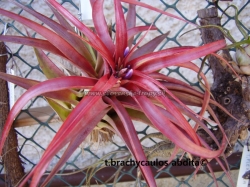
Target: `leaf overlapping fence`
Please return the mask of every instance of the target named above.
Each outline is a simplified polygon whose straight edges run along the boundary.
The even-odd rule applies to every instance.
[[[45,107],[45,109],[37,111],[33,109],[47,105],[40,96],[29,103],[16,120],[22,120],[22,116],[28,116],[34,124],[31,128],[25,126],[31,124],[27,120],[23,126],[16,129],[19,139],[19,149],[21,158],[26,171],[33,167],[38,161],[40,156],[47,146],[46,142],[43,138],[51,136],[55,134],[60,122],[53,124],[57,121],[54,113]],[[147,12],[138,10],[137,15],[137,22],[142,25],[146,25],[150,24],[149,19],[154,20],[153,22],[158,29],[152,34],[157,35],[166,33],[170,31],[168,38],[163,41],[158,48],[159,50],[165,48],[174,46],[202,44],[200,39],[198,30],[187,34],[181,37],[182,33],[192,29],[188,24],[169,19],[161,14],[145,15]],[[12,46],[7,43],[9,50],[9,55],[8,62],[9,68],[14,68],[20,76],[40,79],[44,79],[35,57],[26,55],[30,49],[22,45],[18,45]],[[212,6],[214,4],[205,0],[199,1],[190,1],[191,6],[186,6],[190,8],[183,8],[186,1],[180,0],[158,0],[155,5],[165,11],[169,11],[186,19],[194,23],[198,23],[196,10]],[[98,147],[95,145],[85,144],[76,151],[60,172],[64,173],[68,171],[78,170],[91,163],[95,164],[107,151],[99,152],[103,146]],[[193,86],[201,88],[200,84],[195,75],[193,75],[181,68],[172,67],[167,69],[163,69],[161,72],[170,76],[177,77],[184,80]],[[176,168],[170,166],[155,175],[156,179],[166,175],[172,177],[174,186],[181,186],[184,184],[187,186],[194,186],[192,179],[193,174],[181,178],[176,176]],[[69,179],[69,175],[57,175],[54,180],[60,184],[66,186],[80,186],[86,184],[86,169],[73,176],[79,181]],[[0,17],[0,33],[4,34],[7,25],[8,32],[14,32],[24,36],[25,30],[17,22]],[[236,2],[239,9],[239,18],[244,29],[250,33],[250,27],[249,20],[246,19],[250,8],[249,0]],[[135,166],[133,167],[124,167],[121,171],[117,179],[118,181],[131,180],[136,179]],[[60,0],[65,7],[70,7],[77,17],[78,11],[78,0]],[[223,15],[222,24],[225,27],[232,27],[234,20],[234,13],[232,10],[231,13]],[[112,150],[122,150],[126,149],[123,144],[119,143],[115,141],[105,146]],[[109,177],[103,178],[99,173],[93,176],[94,183],[103,184],[107,186],[113,186],[104,183]],[[150,133],[150,128],[146,126],[138,128],[138,136],[142,137]],[[221,173],[216,179],[224,186],[230,186],[226,181],[225,173]],[[206,186],[211,186],[215,184],[210,174],[204,171],[209,182]],[[217,7],[221,13],[226,8],[227,2],[220,2]],[[32,7],[36,5],[37,1],[33,0],[28,0],[25,4]],[[202,70],[212,79],[208,64]],[[239,168],[240,159],[232,164],[230,168]],[[61,156],[60,154],[51,162],[51,169]],[[16,86],[15,94],[19,95],[24,91]],[[239,37],[233,28],[229,28],[236,37]],[[0,172],[3,173],[5,168],[0,164]],[[198,9],[189,9],[197,3]],[[20,14],[25,14],[21,9],[15,10]],[[109,168],[110,171],[117,170],[118,167]],[[4,178],[0,178],[0,182],[4,183]],[[124,14],[128,10],[124,6]],[[186,173],[179,170],[180,175]],[[138,35],[135,40],[139,39],[141,35]],[[155,2],[157,1],[149,1],[145,3]],[[160,169],[156,165],[155,170]],[[198,65],[202,61],[197,61]],[[52,182],[49,186],[54,186]],[[237,38],[238,41],[243,38]],[[152,143],[156,143],[152,139]]]

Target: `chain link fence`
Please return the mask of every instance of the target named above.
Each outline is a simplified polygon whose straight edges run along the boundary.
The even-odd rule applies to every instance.
[[[27,104],[15,122],[16,130],[18,137],[20,155],[26,172],[33,168],[39,160],[41,156],[61,124],[56,115],[52,110],[48,108],[46,103],[42,97],[37,97]],[[98,144],[92,144],[87,141],[73,153],[69,160],[60,171],[61,175],[56,175],[53,180],[48,186],[54,186],[53,181],[57,181],[57,186],[81,186],[86,184],[87,176],[86,170],[81,169],[91,164],[96,164],[100,158],[112,151],[127,150],[124,144],[118,137],[114,137],[113,142]],[[137,10],[137,25],[148,25],[152,23],[159,29],[156,31],[150,32],[141,45],[147,42],[148,39],[170,31],[169,36],[158,46],[157,50],[170,47],[185,45],[201,45],[202,43],[198,29],[181,36],[185,32],[193,28],[192,26],[178,20],[138,7]],[[21,45],[6,43],[9,53],[8,64],[8,68],[15,70],[16,75],[41,81],[45,79],[39,67],[32,48]],[[205,0],[196,0],[192,1],[178,0],[141,0],[141,1],[184,18],[194,23],[198,23],[197,14],[197,10],[210,7],[214,5],[213,3]],[[191,179],[195,168],[186,167],[185,171],[175,166],[170,166],[157,173],[155,172],[159,167],[154,166],[155,178],[170,177],[167,184],[161,186],[201,186]],[[201,89],[196,74],[189,71],[183,68],[175,67],[161,70],[161,72],[167,75],[184,80],[190,84]],[[0,32],[2,35],[6,31],[5,26],[8,28],[7,34],[16,35],[26,35],[24,28],[21,24],[2,16],[0,18]],[[239,19],[243,27],[249,34],[250,30],[250,20],[248,14],[250,7],[249,0],[243,0],[239,1],[235,0],[231,4],[235,4],[239,9]],[[222,24],[225,28],[229,29],[238,42],[244,37],[235,28],[234,13],[234,9],[230,9],[223,15]],[[97,172],[92,178],[91,183],[100,184],[104,186],[112,186],[112,184],[107,184],[106,181],[119,167],[109,167],[104,172]],[[21,2],[48,16],[53,17],[47,6],[42,1],[34,0],[21,1]],[[117,178],[118,182],[137,179],[135,167],[125,167],[120,170],[120,173]],[[79,16],[78,12],[79,0],[61,0],[60,3],[72,12],[75,16]],[[135,125],[140,138],[152,132],[152,128],[136,122]],[[0,4],[4,9],[8,9],[23,16],[27,16],[28,14],[17,8],[2,0]],[[202,185],[209,186],[213,186],[214,184],[211,174],[203,170]],[[105,0],[105,14],[111,21],[113,17],[112,10],[112,1]],[[221,186],[230,186],[225,173],[221,172],[216,176]],[[220,13],[228,6],[229,2],[221,1],[218,5],[218,9]],[[213,79],[207,63],[203,69],[211,83]],[[63,149],[53,160],[48,168],[48,172],[57,162],[63,152]],[[233,169],[239,168],[240,156],[229,165]],[[15,99],[17,99],[25,90],[16,86],[15,89]],[[146,142],[149,145],[154,145],[158,140],[151,139]],[[52,59],[64,63],[61,59],[49,54]],[[81,171],[70,175],[66,175],[67,172],[72,171],[81,170]],[[238,146],[236,146],[237,151],[241,150],[242,144],[240,141]],[[4,167],[0,164],[0,172],[4,174]],[[202,60],[196,60],[195,63],[200,66]],[[127,7],[124,4],[124,15],[127,11]],[[142,35],[137,35],[135,40],[139,39]],[[176,177],[180,175],[188,175],[184,177]],[[147,186],[142,181],[141,186]],[[114,154],[107,158],[111,159]],[[96,165],[98,169],[101,165]],[[0,180],[5,181],[2,177]]]

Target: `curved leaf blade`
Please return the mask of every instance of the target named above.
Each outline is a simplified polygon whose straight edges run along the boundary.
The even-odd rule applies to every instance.
[[[188,138],[183,132],[167,119],[151,101],[149,101],[147,97],[143,96],[136,96],[136,95],[133,97],[138,104],[146,115],[158,130],[162,133],[180,148],[194,155],[200,156],[204,158],[214,158],[219,156],[223,153],[223,149],[221,148],[225,147],[226,142],[224,137],[223,141],[222,139],[221,147],[219,150],[213,151],[205,148],[201,146],[199,146]],[[138,92],[140,90],[135,86],[131,85],[127,85],[128,90],[133,90]]]
[[[67,30],[74,31],[72,27],[67,25],[66,26],[71,28],[66,28],[59,24],[55,21],[37,12],[27,7],[16,1],[13,1],[14,5],[15,4],[35,17],[40,20],[47,25],[52,29],[60,36],[63,38],[73,47],[90,62],[93,66],[95,64],[91,55],[86,47],[83,42],[70,33],[66,32]],[[67,24],[67,22],[62,16],[58,16],[60,15],[55,9],[54,12],[57,12],[57,14],[56,14],[64,24]],[[53,10],[53,7],[50,6],[52,9]]]
[[[126,23],[127,29],[129,29],[135,27],[136,23],[136,6],[131,4],[129,4],[129,6],[126,19]],[[134,38],[133,36],[130,40],[129,38],[128,45],[128,47],[131,48]]]
[[[21,16],[5,10],[1,9],[0,10],[0,14],[1,14],[17,21],[23,24],[32,29],[41,35],[57,48],[74,64],[79,67],[82,71],[87,73],[91,76],[95,76],[96,74],[93,68],[85,58],[81,55],[67,42],[60,36],[43,26],[39,24]]]
[[[88,122],[88,126],[86,128],[82,128],[82,130],[74,137],[72,137],[72,139],[70,142],[70,143],[65,151],[59,161],[50,173],[48,177],[46,179],[41,186],[45,186],[59,170],[66,162],[72,154],[79,146],[85,139],[90,133],[94,128],[96,124],[96,121],[100,121],[110,108],[106,108],[108,107],[104,105],[104,108],[99,107],[100,114],[96,112],[96,113],[93,117],[97,119],[90,121],[92,122]],[[79,123],[86,123],[86,120],[84,119]]]
[[[187,133],[197,145],[200,145],[199,139],[198,139],[197,135],[194,130],[190,125],[182,114],[178,109],[172,102],[168,97],[163,96],[163,94],[159,95],[156,95],[155,98],[176,118],[178,122],[177,125],[178,125],[186,131]],[[151,79],[145,75],[142,74],[137,71],[135,71],[133,76],[133,80],[137,79],[135,80],[137,81],[130,81],[134,84],[136,84],[136,85],[146,89],[146,91],[154,91],[158,93],[159,93],[162,91],[157,87],[162,85],[157,85],[157,81]],[[177,97],[173,98],[178,101],[176,102],[180,102]],[[170,92],[165,88],[165,89],[168,94],[172,92]],[[184,104],[182,103],[181,103],[182,105]],[[162,87],[163,88],[164,90],[164,87]]]
[[[106,97],[103,99],[110,104],[114,109],[121,120],[123,124],[127,135],[130,142],[130,149],[132,149],[131,151],[134,155],[137,161],[146,161],[147,159],[143,150],[139,139],[136,131],[130,117],[120,102],[114,97],[110,98]],[[154,186],[156,187],[156,184],[151,170],[149,166],[144,166],[140,165],[140,168],[143,174],[145,179],[149,185],[150,186]]]
[[[166,32],[168,33],[160,35],[159,36],[150,41],[139,48],[132,54],[129,60],[132,60],[139,57],[153,52],[158,45],[168,36],[170,32]]]
[[[106,46],[97,35],[93,33],[94,32],[81,22],[75,17],[67,10],[57,2],[53,0],[47,0],[48,3],[52,6],[73,24],[86,36],[91,44],[97,48],[101,48],[109,58],[110,59],[112,58],[113,54],[110,54],[108,49]],[[115,65],[113,61],[109,61],[109,63],[113,69],[115,66]]]
[[[6,42],[11,42],[26,45],[34,47],[39,48],[52,53],[63,57],[66,58],[66,56],[59,50],[49,42],[46,40],[39,39],[27,37],[18,36],[14,36],[0,35],[0,40]]]
[[[37,59],[39,63],[39,65],[42,70],[44,74],[48,79],[51,79],[64,76],[66,75],[56,66],[42,50],[34,48],[35,53],[37,57]]]
[[[172,55],[177,54],[181,52],[185,52],[186,50],[194,48],[195,47],[186,46],[184,47],[176,47],[170,48],[155,52],[141,56],[132,60],[128,62],[134,69],[136,69],[142,65],[146,64],[152,61],[155,62],[155,61],[157,62],[164,58],[164,57],[166,58]]]
[[[147,8],[151,10],[155,11],[168,16],[174,18],[175,18],[188,23],[192,24],[194,24],[182,18],[175,15],[159,9],[149,5],[145,3],[140,2],[135,0],[121,0],[119,1],[125,2],[131,4],[137,5],[142,7]]]
[[[127,37],[128,37],[127,33],[126,22],[124,16],[123,10],[122,9],[121,2],[117,0],[114,1],[115,13],[116,28],[116,32],[115,55],[116,61],[120,60],[118,59],[122,60],[124,56],[124,51],[128,45],[127,41],[128,43]]]
[[[77,99],[77,95],[75,91],[68,89],[66,89],[62,91],[52,91],[48,93],[43,94],[43,96],[59,100],[64,101],[70,103],[74,105],[77,105],[78,103]],[[23,78],[11,75],[0,72],[0,78],[13,83],[23,88],[28,89],[40,83],[39,81]],[[83,81],[84,80],[85,80],[84,84],[85,86],[81,88],[83,88],[88,89],[93,87],[97,81],[96,79],[81,77]],[[66,79],[64,80],[73,81],[74,78],[80,78],[77,76],[70,76],[64,78]],[[57,80],[56,78],[55,81]]]
[[[170,56],[163,57],[161,58],[156,58],[155,56],[155,59],[142,63],[138,66],[136,68],[141,71],[147,74],[147,73],[151,73],[159,70],[165,67],[173,66],[179,64],[188,62],[204,56],[208,55],[225,47],[226,45],[225,40],[220,40],[215,42],[214,42],[195,48],[183,51],[184,52],[177,53]]]
[[[157,27],[153,26],[139,26],[135,27],[128,29],[127,33],[128,39],[129,40],[133,39],[134,36],[139,33],[144,31],[153,30],[157,30]]]
[[[94,117],[98,114],[107,106],[102,100],[102,95],[90,96],[88,95],[83,98],[77,106],[73,110],[67,118],[53,139],[43,155],[40,162],[35,167],[29,174],[22,183],[23,184],[33,175],[31,186],[36,186],[38,183],[42,175],[45,171],[47,166],[54,155],[76,136],[82,129],[87,128],[89,123],[93,120],[97,125],[99,119]],[[97,83],[90,91],[95,91],[102,92],[106,91],[112,87],[118,80],[114,77],[110,77],[108,80],[108,76],[103,76]],[[79,123],[83,117],[83,115],[85,120],[83,124]]]
[[[88,78],[80,77],[75,77],[71,76],[73,77],[63,77],[45,81],[36,85],[33,86],[18,99],[10,111],[3,130],[2,132],[2,136],[0,138],[0,155],[1,155],[4,143],[6,139],[14,119],[16,118],[18,114],[25,105],[30,99],[39,95],[48,93],[50,92],[63,90],[71,88],[85,88],[86,86],[86,82],[90,81],[89,80]]]
[[[103,4],[104,0],[97,0],[99,1],[95,1],[95,2],[93,5],[92,18],[93,16],[93,22],[98,35],[106,45],[109,50],[110,54],[111,54],[114,52],[115,48],[114,44],[110,36],[109,29],[108,29],[106,21],[104,16],[103,9]]]

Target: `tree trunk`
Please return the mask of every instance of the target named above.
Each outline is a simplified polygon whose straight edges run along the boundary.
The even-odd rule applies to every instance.
[[[247,128],[249,123],[249,119],[247,117],[247,110],[244,106],[246,102],[246,97],[244,97],[246,89],[242,90],[242,82],[234,78],[229,68],[224,65],[219,59],[211,55],[208,59],[214,78],[214,82],[211,88],[211,92],[214,96],[215,100],[228,110],[238,121],[227,115],[218,108],[213,106],[213,108],[225,131],[230,143],[225,151],[226,156],[229,156],[233,151],[233,149],[238,138],[243,139],[247,138]],[[213,7],[213,8],[199,10],[198,13],[199,18],[201,18],[200,22],[201,26],[208,25],[221,25],[219,16],[218,18],[218,13],[217,8]],[[205,44],[219,40],[224,39],[224,36],[220,30],[216,28],[212,27],[213,28],[201,28],[202,39]],[[227,61],[232,61],[229,51],[226,49],[222,50],[222,55]],[[219,141],[222,136],[221,132],[218,130],[214,132]],[[206,139],[210,146],[216,146],[213,141]],[[200,132],[204,138],[204,132]]]
[[[10,131],[4,146],[2,158],[6,174],[5,182],[6,180],[6,186],[10,187],[14,186],[21,180],[24,175],[24,170],[19,157],[17,149],[18,144],[17,140],[17,136],[15,131],[13,127],[12,127]],[[0,129],[0,133],[2,133],[3,128],[8,115],[9,109],[9,97],[8,91],[7,82],[1,79],[0,80]],[[2,72],[6,72],[7,55],[7,51],[4,43],[0,41],[0,71]]]

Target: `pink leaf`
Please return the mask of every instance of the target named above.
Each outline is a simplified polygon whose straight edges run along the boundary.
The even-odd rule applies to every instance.
[[[35,167],[22,183],[23,184],[33,175],[31,186],[37,186],[38,183],[47,166],[54,155],[79,133],[79,131],[84,129],[88,127],[88,125],[91,121],[95,121],[93,123],[97,124],[99,119],[95,118],[97,114],[101,113],[107,106],[102,100],[102,95],[89,96],[85,96],[80,102],[73,110],[67,118],[53,139],[43,155],[40,162]],[[104,92],[111,88],[117,81],[117,79],[113,77],[108,78],[108,76],[103,76],[97,83],[90,91],[94,92],[98,91],[99,92]],[[84,123],[79,123],[84,116]]]
[[[126,23],[127,29],[129,29],[135,27],[136,23],[136,10],[135,6],[136,7],[135,5],[129,4],[129,6],[126,19]],[[128,43],[128,47],[131,48],[134,38],[132,37],[133,38],[129,39]]]
[[[151,30],[157,30],[157,27],[153,26],[139,26],[135,27],[128,29],[127,33],[128,37],[128,40],[132,39],[134,36],[135,35],[141,32],[146,31],[150,29]]]
[[[6,81],[11,82],[23,88],[28,89],[31,87],[40,83],[39,81],[34,80],[26,78],[23,78],[8,74],[1,72],[0,73],[0,78],[6,80]]]
[[[64,28],[66,28],[66,29],[71,31],[74,32],[74,29],[67,21],[55,8],[48,3],[46,2],[49,7],[50,7],[57,19]]]
[[[223,153],[224,149],[220,149],[215,151],[210,150],[198,145],[192,141],[185,135],[184,136],[183,132],[167,119],[159,110],[155,105],[144,96],[138,96],[134,96],[135,101],[139,104],[143,111],[150,120],[158,130],[171,140],[174,143],[179,147],[188,152],[192,154],[206,158],[213,158],[217,157]],[[126,86],[129,90],[133,90],[138,92],[140,90],[135,86],[130,85]],[[222,142],[223,146],[220,146],[224,148],[225,144],[225,139],[223,139]]]
[[[121,2],[117,0],[115,0],[114,3],[115,8],[115,12],[116,30],[116,45],[115,43],[116,49],[115,48],[116,57],[116,61],[124,59],[123,58],[124,52],[127,46],[128,46],[127,39],[128,36],[127,35],[126,20],[125,22],[124,14],[122,10]]]
[[[186,46],[184,47],[176,47],[165,49],[164,49],[160,51],[155,52],[140,56],[139,57],[132,60],[128,62],[132,67],[136,69],[137,68],[144,64],[146,64],[152,61],[154,62],[152,63],[160,61],[161,59],[173,56],[175,54],[179,54],[177,53],[188,51],[186,50],[191,49],[195,47]]]
[[[135,67],[139,70],[147,74],[147,73],[151,73],[159,70],[165,67],[173,66],[181,63],[185,63],[210,54],[223,48],[226,46],[225,40],[221,40],[214,42],[195,48],[183,51],[183,52],[178,53],[164,57],[160,58],[156,58],[140,64],[138,68],[138,66]]]
[[[110,54],[109,51],[106,46],[96,34],[90,29],[85,25],[81,22],[75,17],[67,10],[61,5],[57,2],[53,0],[48,0],[46,1],[52,5],[50,6],[52,6],[62,14],[66,18],[72,23],[87,37],[91,44],[97,47],[102,49],[108,56],[109,54],[109,58],[113,58],[112,57],[113,54]],[[114,62],[110,61],[108,62],[110,63],[112,68],[114,68]]]
[[[138,138],[137,133],[132,122],[130,117],[125,109],[118,100],[114,97],[110,98],[106,97],[103,99],[110,104],[114,109],[121,120],[123,124],[125,130],[130,142],[131,147],[129,148],[133,149],[131,151],[134,155],[137,161],[146,161],[147,159],[143,150],[139,139]],[[156,184],[151,170],[150,167],[140,165],[140,168],[145,179],[150,187],[156,186]]]
[[[101,110],[100,113],[99,113],[94,116],[95,120],[93,120],[90,122],[88,122],[88,126],[85,128],[79,131],[79,133],[74,137],[72,137],[72,139],[70,142],[70,143],[62,156],[59,161],[50,173],[48,177],[46,179],[41,186],[46,186],[46,185],[59,170],[66,162],[72,154],[79,146],[91,132],[95,126],[96,125],[96,121],[100,121],[107,112],[108,112],[109,108],[108,108]],[[87,122],[85,118],[79,123],[83,123],[80,125],[82,125]]]
[[[74,105],[77,105],[78,101],[76,100],[76,96],[75,91],[68,89],[66,89],[62,91],[52,91],[47,93],[41,94],[46,97],[63,101],[67,102]],[[0,78],[13,83],[25,89],[28,89],[40,83],[39,81],[23,78],[11,75],[0,72]],[[88,89],[94,86],[94,84],[98,81],[95,79],[82,77],[81,79],[85,81],[83,85],[86,85],[82,88]],[[74,78],[75,77],[76,79],[80,77],[76,76],[72,76],[70,77],[65,77],[65,80],[72,81]],[[55,81],[57,80],[56,78]]]
[[[52,45],[49,41],[40,39],[32,38],[29,37],[13,36],[0,35],[0,39],[1,41],[17,43],[25,45],[31,46],[45,50],[52,53],[63,57],[66,58],[66,57],[62,52]]]
[[[132,60],[141,56],[144,55],[148,54],[153,52],[158,45],[167,37],[170,32],[165,33],[167,34],[163,34],[155,38],[139,48],[132,54],[129,60]]]
[[[71,76],[73,77],[63,77],[45,81],[36,85],[32,87],[20,97],[10,111],[3,130],[2,132],[2,136],[0,138],[0,154],[1,156],[3,146],[10,129],[14,119],[16,118],[18,114],[25,105],[30,99],[35,97],[39,95],[48,93],[67,89],[72,88],[85,88],[86,82],[87,84],[89,80],[88,78],[80,77],[75,77]]]
[[[175,15],[162,10],[156,8],[144,3],[134,0],[122,0],[120,1],[125,2],[127,3],[136,5],[147,8],[151,10],[153,10],[160,13],[171,17],[174,18],[178,19],[185,22],[193,24],[193,23],[190,22],[182,18]]]
[[[70,61],[81,69],[85,72],[92,76],[95,76],[96,74],[93,68],[85,58],[81,55],[67,42],[60,36],[43,26],[28,19],[21,16],[2,9],[0,9],[0,14],[4,15],[15,20],[32,29],[43,36],[44,37],[52,44],[60,50]]]
[[[110,35],[108,26],[105,19],[103,11],[103,4],[104,0],[98,0],[97,2],[96,0],[93,6],[93,9],[92,14],[94,25],[98,35],[106,45],[109,50],[110,54],[113,54],[115,47]]]
[[[197,135],[194,130],[187,121],[177,108],[171,101],[168,97],[163,96],[163,94],[159,95],[156,95],[155,98],[156,99],[178,120],[178,123],[177,124],[186,131],[195,143],[199,145],[200,143],[198,139]],[[146,91],[153,91],[159,93],[162,91],[157,87],[158,86],[162,86],[158,84],[157,86],[155,85],[158,82],[153,79],[147,78],[147,76],[137,71],[136,70],[132,79],[137,81],[131,81],[133,80],[129,81],[139,86],[146,89]],[[169,95],[170,92],[166,89],[165,89]],[[177,98],[173,98],[176,100],[180,102]],[[181,103],[182,105],[184,104],[182,103]]]

